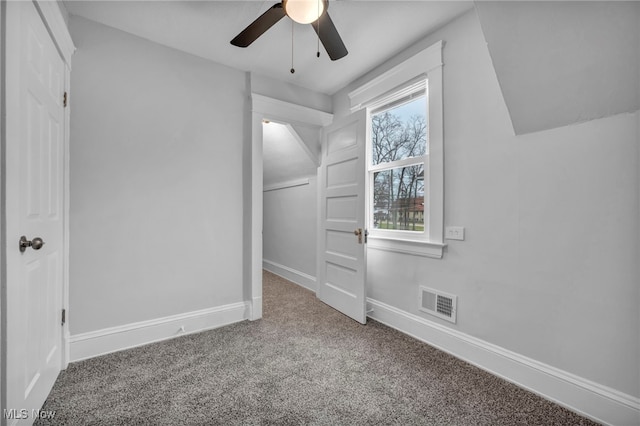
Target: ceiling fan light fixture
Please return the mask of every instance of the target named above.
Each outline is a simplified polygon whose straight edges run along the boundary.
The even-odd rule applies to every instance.
[[[308,24],[316,21],[325,12],[325,5],[323,0],[283,0],[283,6],[286,13],[292,20],[301,24]]]
[[[280,0],[261,15],[235,37],[231,40],[231,44],[238,47],[246,48],[274,25],[287,15],[294,22],[311,25],[328,54],[329,58],[333,61],[343,58],[348,52],[328,12],[329,0]]]

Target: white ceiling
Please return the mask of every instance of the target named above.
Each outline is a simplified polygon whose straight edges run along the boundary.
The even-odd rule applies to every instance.
[[[231,45],[230,40],[277,1],[180,1],[85,1],[65,0],[64,4],[70,14],[84,17],[170,47],[174,48],[242,70],[249,71],[330,95],[474,6],[472,1],[389,1],[331,0],[328,11],[350,53],[344,58],[332,63],[321,46],[321,58],[316,58],[317,38],[311,26],[295,24],[294,74],[290,74],[291,62],[291,22],[287,17],[281,20],[247,48],[242,49]]]

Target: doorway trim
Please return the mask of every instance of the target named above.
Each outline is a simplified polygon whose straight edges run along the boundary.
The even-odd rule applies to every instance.
[[[259,320],[262,316],[262,280],[263,252],[262,248],[263,240],[262,236],[263,222],[263,136],[262,127],[263,119],[287,123],[293,126],[297,124],[317,127],[319,130],[333,121],[333,114],[300,105],[287,102],[252,92],[251,97],[252,126],[251,141],[251,260],[250,265],[251,299],[250,320]]]

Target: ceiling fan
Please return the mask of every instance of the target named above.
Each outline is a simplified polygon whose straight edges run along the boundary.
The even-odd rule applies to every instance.
[[[333,22],[327,12],[329,4],[328,0],[283,0],[279,3],[275,4],[254,21],[231,41],[232,46],[247,47],[276,23],[286,16],[299,23],[312,25],[330,58],[334,61],[346,56],[348,52]]]

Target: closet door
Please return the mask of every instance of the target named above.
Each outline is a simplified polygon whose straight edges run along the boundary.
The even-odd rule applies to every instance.
[[[34,4],[22,1],[7,2],[6,73],[6,168],[6,238],[4,238],[6,258],[6,365],[5,376],[7,393],[5,418],[8,424],[31,424],[49,393],[60,371],[62,363],[62,325],[64,200],[63,195],[64,173],[64,105],[65,65]]]

